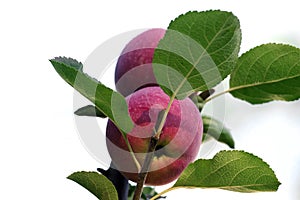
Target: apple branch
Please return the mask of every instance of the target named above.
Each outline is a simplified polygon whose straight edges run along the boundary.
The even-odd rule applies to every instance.
[[[166,120],[167,114],[169,112],[171,105],[173,101],[170,101],[168,106],[166,110],[163,110],[159,112],[156,123],[154,131],[154,135],[151,137],[150,142],[144,163],[143,164],[141,171],[139,172],[137,184],[133,200],[138,200],[140,199],[147,176],[154,154],[154,152],[157,146],[157,142],[158,143],[161,131]]]
[[[158,140],[155,136],[151,137],[149,146],[147,155],[146,156],[144,163],[140,172],[138,175],[138,179],[136,188],[133,200],[140,200],[140,199],[147,176],[151,163],[152,160],[154,155],[154,152],[156,148],[158,141]]]
[[[157,119],[153,136],[151,137],[149,146],[147,154],[141,170],[138,175],[138,179],[136,188],[133,200],[138,200],[140,199],[147,176],[154,154],[155,150],[161,134],[163,127],[165,123],[172,104],[175,99],[176,93],[174,93],[170,98],[169,102],[166,109],[159,112]],[[215,91],[212,89],[204,92],[200,94],[202,99],[206,99]]]

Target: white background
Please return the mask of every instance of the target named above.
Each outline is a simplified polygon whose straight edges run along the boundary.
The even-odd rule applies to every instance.
[[[1,118],[0,133],[0,199],[97,199],[75,183],[64,178],[73,172],[81,170],[94,170],[101,165],[83,148],[76,131],[73,114],[73,89],[64,82],[53,69],[48,59],[58,56],[68,56],[83,61],[100,44],[115,35],[133,29],[155,27],[167,28],[169,21],[190,10],[220,9],[233,12],[240,19],[243,37],[241,52],[263,43],[272,42],[282,42],[300,45],[299,7],[297,1],[237,1],[230,0],[190,1],[170,1],[166,0],[154,1],[101,1],[36,1],[32,0],[22,1],[0,1],[0,76],[1,101],[0,108]],[[261,157],[271,165],[282,184],[277,193],[242,194],[217,190],[179,190],[168,193],[168,199],[228,199],[232,200],[249,199],[278,199],[295,200],[300,198],[300,175],[299,171],[300,159],[299,141],[300,137],[300,101],[289,103],[271,103],[260,106],[254,106],[238,100],[234,100],[227,94],[226,126],[230,128],[236,141],[236,148],[245,150]],[[216,147],[215,151],[227,148],[221,145]]]

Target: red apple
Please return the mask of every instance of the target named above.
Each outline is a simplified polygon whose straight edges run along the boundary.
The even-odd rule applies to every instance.
[[[166,184],[178,178],[182,171],[186,168],[188,164],[194,160],[198,153],[201,142],[203,129],[201,116],[195,104],[188,98],[181,100],[174,100],[172,104],[165,123],[152,160],[146,182],[147,185],[161,185]],[[149,147],[149,142],[153,132],[159,112],[166,109],[170,99],[168,95],[163,92],[160,87],[147,87],[141,89],[126,97],[130,116],[134,123],[134,128],[127,135],[128,140],[139,163],[142,165]],[[129,152],[128,147],[122,135],[116,126],[109,120],[106,131],[107,141],[107,147],[113,163],[122,174],[129,179],[136,182],[138,177],[138,170]]]
[[[122,95],[126,96],[132,93],[138,89],[147,86],[151,86],[156,85],[156,80],[153,73],[152,66],[152,62],[153,58],[154,50],[157,47],[158,43],[165,33],[165,29],[155,28],[146,31],[137,36],[128,43],[123,50],[119,58],[116,66],[115,77],[116,88]]]

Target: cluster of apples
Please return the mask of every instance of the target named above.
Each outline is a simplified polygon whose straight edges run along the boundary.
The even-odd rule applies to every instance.
[[[128,43],[124,49],[118,60],[115,72],[115,77],[116,89],[126,97],[130,116],[134,123],[134,127],[131,132],[127,133],[128,140],[136,159],[140,165],[143,165],[149,146],[150,139],[155,133],[155,127],[157,123],[159,113],[167,108],[170,99],[157,84],[152,69],[152,63],[154,51],[160,41],[163,37],[166,31],[158,28],[148,30],[137,36]],[[183,100],[174,100],[172,104],[161,133],[149,170],[146,180],[146,185],[163,185],[171,182],[178,178],[187,165],[195,159],[198,153],[202,139],[203,127],[202,120],[198,109],[191,99],[187,98]],[[116,126],[110,121],[108,121],[106,132],[107,140],[107,147],[113,163],[120,172],[129,180],[136,182],[138,178],[139,169],[134,161],[127,144],[122,134]]]

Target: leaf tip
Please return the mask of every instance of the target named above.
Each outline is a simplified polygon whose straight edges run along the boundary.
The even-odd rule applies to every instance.
[[[73,180],[73,178],[77,175],[81,173],[86,173],[83,171],[77,171],[79,172],[75,172],[66,177],[67,179],[72,180]]]

